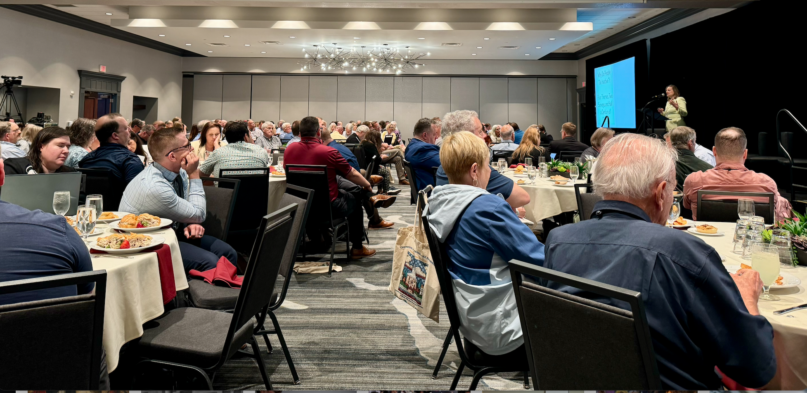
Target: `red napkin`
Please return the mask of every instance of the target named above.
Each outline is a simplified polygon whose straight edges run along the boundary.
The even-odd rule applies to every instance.
[[[727,376],[720,371],[719,368],[715,367],[715,370],[721,378],[721,381],[728,390],[735,391],[752,391],[758,389],[751,389],[744,387]]]
[[[172,255],[169,245],[164,244],[153,250],[156,252],[158,259],[158,267],[160,275],[160,285],[164,304],[166,304],[176,297],[176,288],[173,267]],[[90,254],[107,254],[107,252],[91,249]]]
[[[189,271],[190,276],[201,278],[206,282],[213,285],[222,284],[232,288],[242,287],[243,277],[239,277],[237,274],[237,269],[227,258],[223,256],[218,260],[216,268],[203,272],[193,269]]]
[[[510,166],[510,169],[514,169],[517,168],[518,165],[523,165],[521,166],[526,167],[526,164],[520,163],[518,164],[514,164]]]

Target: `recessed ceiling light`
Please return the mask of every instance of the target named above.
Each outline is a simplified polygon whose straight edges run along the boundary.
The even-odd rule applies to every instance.
[[[263,51],[260,53],[264,54],[267,52]]]
[[[288,38],[293,39],[295,38],[295,36],[291,36]]]
[[[106,14],[107,16],[111,16],[114,14],[110,12],[107,12]]]
[[[302,21],[276,21],[271,28],[276,29],[310,29],[306,22]]]
[[[537,49],[541,49],[541,47],[539,46],[537,47],[535,48]]]
[[[380,26],[377,25],[377,23],[370,21],[350,21],[342,28],[348,30],[381,30]]]
[[[245,47],[249,47],[251,45],[249,44],[244,44]]]
[[[421,40],[425,40],[425,38],[423,37],[421,37],[417,39]]]
[[[165,34],[161,34],[158,36],[162,37],[165,37]]]
[[[415,28],[415,30],[454,30],[448,23],[444,22],[420,22]]]
[[[358,40],[362,38],[359,37],[353,37],[354,40]]]
[[[186,43],[186,46],[190,46],[193,44],[189,43]]]
[[[213,53],[213,51],[211,50],[209,51],[207,52],[209,53]]]
[[[202,22],[198,27],[203,28],[238,28],[238,26],[235,22],[231,20],[219,19],[207,19]]]
[[[126,26],[131,27],[166,27],[163,21],[159,19],[134,19]]]
[[[230,36],[229,35],[225,35],[222,37],[226,38],[230,38]]]
[[[489,38],[487,37],[485,37],[484,40],[489,40]]]
[[[473,53],[472,56],[476,56],[476,53]]]
[[[556,39],[554,38],[549,38],[550,41],[554,41]]]
[[[481,49],[484,47],[478,46],[477,49]]]
[[[500,30],[505,31],[526,30],[520,23],[514,22],[494,22],[489,25],[485,30]]]

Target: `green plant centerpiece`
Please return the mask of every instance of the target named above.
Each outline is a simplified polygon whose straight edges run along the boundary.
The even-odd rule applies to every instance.
[[[569,178],[570,176],[569,170],[573,166],[578,166],[579,179],[585,179],[585,175],[589,172],[589,167],[588,163],[576,163],[564,162],[556,159],[552,159],[548,164],[548,167],[550,172],[550,176],[554,175],[558,175]]]
[[[793,259],[793,264],[807,265],[807,215],[801,214],[794,210],[793,211],[793,217],[791,218],[780,220],[777,226],[782,229],[787,230],[791,235],[791,240],[793,247],[794,258]]]

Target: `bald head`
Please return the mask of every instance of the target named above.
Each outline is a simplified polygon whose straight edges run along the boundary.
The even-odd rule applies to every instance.
[[[718,132],[715,138],[714,152],[716,160],[720,162],[727,161],[744,161],[747,154],[747,138],[745,133],[742,129],[735,127],[729,127],[723,129]]]
[[[513,127],[509,125],[501,126],[500,133],[502,140],[510,141],[514,141],[514,131]]]
[[[101,145],[105,145],[111,143],[116,143],[127,147],[130,137],[128,121],[121,115],[117,113],[112,113],[103,116],[96,120],[95,129],[96,137]],[[117,123],[117,127],[104,125],[112,122]]]

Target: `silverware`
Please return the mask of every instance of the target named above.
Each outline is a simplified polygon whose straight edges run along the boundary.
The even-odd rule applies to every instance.
[[[124,259],[132,259],[135,258],[131,256],[127,256],[107,255],[94,255],[91,257],[96,258],[105,258]]]
[[[774,315],[782,315],[804,309],[807,309],[807,304],[803,304],[801,305],[800,305],[781,310],[773,312]]]

